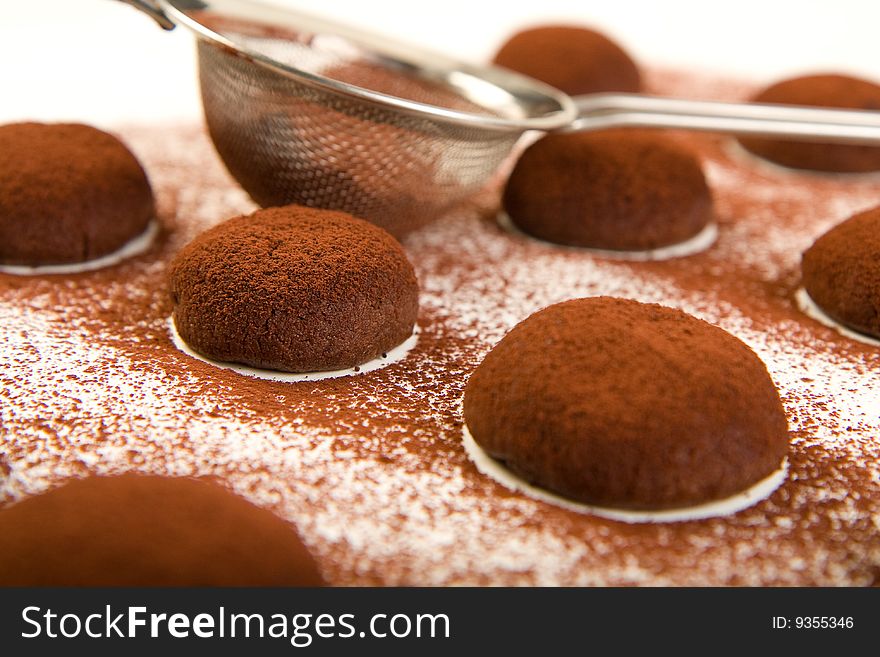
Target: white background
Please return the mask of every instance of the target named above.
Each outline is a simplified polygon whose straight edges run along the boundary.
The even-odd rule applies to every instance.
[[[273,0],[307,12],[331,17],[473,61],[487,60],[505,37],[520,27],[534,22],[559,21],[591,25],[615,37],[642,62],[705,69],[770,81],[774,78],[799,72],[837,70],[880,79],[880,0],[739,0],[730,3],[707,0],[517,0],[482,2],[475,0],[442,0],[430,3],[394,0]],[[200,111],[195,79],[192,39],[182,28],[166,34],[145,16],[114,0],[1,0],[0,5],[0,122],[27,119],[84,121],[105,126],[121,123],[198,120]]]

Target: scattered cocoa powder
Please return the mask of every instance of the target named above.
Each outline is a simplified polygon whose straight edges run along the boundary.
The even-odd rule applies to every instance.
[[[620,262],[510,234],[495,224],[499,192],[496,186],[406,240],[405,247],[420,280],[420,340],[405,360],[365,375],[292,385],[243,377],[191,359],[173,347],[166,325],[172,306],[164,291],[169,261],[194,236],[229,216],[250,212],[255,206],[222,169],[201,129],[160,127],[126,128],[125,139],[146,164],[155,185],[166,238],[149,252],[108,270],[62,277],[0,277],[0,444],[12,471],[0,491],[2,499],[24,499],[73,476],[135,472],[211,476],[295,525],[327,580],[333,584],[686,585],[862,585],[874,583],[880,563],[880,403],[875,392],[880,350],[847,339],[799,313],[790,296],[800,283],[800,254],[832,225],[877,203],[877,179],[828,177],[771,171],[735,155],[724,138],[689,134],[687,142],[699,156],[713,194],[720,236],[712,248],[690,257],[658,262]],[[461,446],[463,388],[473,369],[510,328],[541,308],[567,299],[600,295],[626,297],[675,307],[717,325],[744,341],[764,361],[780,393],[791,431],[788,478],[771,497],[732,516],[677,523],[632,525],[573,512],[508,491],[478,472]],[[651,71],[646,87],[660,94],[733,100],[751,94],[746,82],[672,71]]]
[[[759,92],[752,97],[753,102],[799,105],[864,110],[880,110],[880,86],[871,81],[839,74],[801,76],[781,81]],[[864,172],[880,170],[880,147],[809,142],[760,138],[743,138],[739,141],[747,150],[770,161],[792,168],[834,172]]]
[[[140,164],[122,142],[106,132],[81,124],[16,123],[0,126],[0,264],[28,266],[80,262],[97,258],[116,250],[128,241],[143,232],[155,214],[154,200],[149,182]]]
[[[170,292],[174,305],[174,322],[181,337],[190,347],[211,359],[282,371],[305,372],[346,369],[379,357],[411,336],[418,310],[418,286],[413,269],[400,245],[386,232],[368,222],[343,213],[296,206],[265,209],[246,216],[233,218],[198,236],[177,255],[170,270]]]
[[[632,58],[617,44],[599,32],[582,27],[559,25],[535,26],[518,32],[504,43],[494,57],[494,63],[542,81],[568,94],[575,95],[612,91],[637,92],[642,86],[640,72]]]
[[[192,479],[129,474],[116,477],[90,477],[73,481],[0,510],[0,586],[318,586],[323,583],[314,561],[291,526],[281,519],[212,483]]]

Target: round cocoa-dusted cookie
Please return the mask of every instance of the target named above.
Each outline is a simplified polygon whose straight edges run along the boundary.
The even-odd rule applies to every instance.
[[[128,474],[114,477],[90,477],[69,482],[46,493],[34,496],[0,510],[0,586],[318,586],[324,584],[315,562],[294,529],[282,519],[215,484],[193,479]]]
[[[642,85],[639,69],[631,57],[617,44],[607,37],[593,30],[577,26],[555,25],[544,25],[522,30],[511,36],[501,47],[493,59],[494,63],[537,79],[572,95],[611,91],[638,92]]]
[[[831,318],[859,332],[880,338],[880,206],[857,214],[826,232],[803,254],[802,263],[803,286],[813,301]]]
[[[170,270],[170,289],[174,306],[173,317],[178,334],[192,349],[211,359],[288,372],[310,372],[350,368],[378,357],[405,341],[412,334],[418,310],[418,286],[414,271],[399,243],[381,228],[345,213],[293,205],[257,211],[251,215],[233,218],[198,236],[177,255]]]
[[[132,153],[116,137],[90,126],[78,124],[15,123],[0,126],[0,264],[33,266],[85,262],[111,253],[145,230],[156,214],[151,186],[143,169]]]
[[[503,206],[514,225],[532,236],[559,244],[622,251],[655,249],[683,242],[700,233],[714,217],[712,197],[699,163],[695,156],[663,134],[649,131],[612,130],[593,133],[548,135],[529,147],[520,158],[510,176],[503,194]]]
[[[512,329],[474,371],[467,384],[464,399],[465,422],[474,440],[490,455],[532,483],[584,503],[615,508],[654,510],[690,506],[725,498],[748,488],[779,469],[788,449],[787,422],[777,391],[763,363],[745,344],[724,331],[673,308],[609,297],[565,301],[536,313]]]
[[[761,138],[741,138],[740,143],[749,151],[765,159],[790,168],[832,172],[852,173],[876,171],[880,170],[880,147],[860,145],[835,144]],[[880,110],[880,85],[870,81],[845,75],[825,74],[797,77],[781,81],[761,91],[752,98],[752,102],[826,107],[843,109]]]

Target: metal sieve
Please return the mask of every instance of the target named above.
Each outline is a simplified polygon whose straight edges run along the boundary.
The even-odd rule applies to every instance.
[[[197,37],[199,76],[204,114],[210,136],[229,171],[259,205],[270,206],[291,203],[342,210],[369,219],[399,236],[434,219],[484,185],[526,131],[588,130],[623,126],[666,127],[791,138],[880,145],[880,112],[847,111],[768,105],[686,101],[628,94],[598,94],[574,99],[538,81],[495,67],[469,65],[339,24],[271,6],[237,0],[121,0],[151,15],[164,29],[183,26]]]

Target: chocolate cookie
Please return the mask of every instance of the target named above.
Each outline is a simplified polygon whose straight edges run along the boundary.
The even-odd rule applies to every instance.
[[[557,25],[547,25],[523,30],[515,34],[506,41],[494,57],[494,63],[537,79],[572,95],[611,91],[636,92],[642,88],[641,78],[637,65],[621,47],[605,36],[595,31],[581,27]]]
[[[465,422],[475,440],[489,454],[532,483],[585,503],[627,509],[660,509],[689,506],[728,497],[748,488],[779,468],[788,448],[787,421],[777,392],[763,363],[747,346],[723,330],[672,308],[609,297],[598,297],[557,303],[520,322],[485,358],[467,382],[464,399]]]
[[[837,321],[860,332],[880,338],[880,206],[857,214],[826,232],[802,256],[802,273],[803,285],[812,300],[822,308],[825,313]]]
[[[292,526],[268,511],[260,508],[218,486],[200,480],[127,474],[113,477],[92,477],[73,481],[0,510],[0,586],[318,586],[323,583],[318,568]]]
[[[155,214],[153,194],[144,170],[131,152],[115,137],[90,126],[75,124],[16,123],[0,126],[0,264],[29,266],[83,262],[109,254],[144,231]]]
[[[510,176],[503,194],[503,206],[513,223],[526,233],[554,243],[613,250],[647,250],[683,242],[698,234],[713,218],[712,198],[698,160],[689,152],[664,135],[648,131],[613,130],[594,133],[550,135],[533,144],[523,153]]]
[[[418,287],[414,271],[400,245],[388,233],[370,223],[339,212],[292,205],[264,210],[229,220],[198,236],[177,255],[170,270],[170,289],[174,305],[173,318],[179,334],[189,346],[210,359],[290,372],[324,371],[350,368],[378,357],[405,341],[413,331],[418,309]]]
[[[790,168],[832,172],[866,172],[880,170],[880,147],[754,138],[741,138],[740,142],[746,149],[763,158]],[[880,86],[870,81],[849,76],[828,74],[797,77],[779,82],[763,90],[752,98],[752,102],[813,106],[865,110],[880,110]]]

